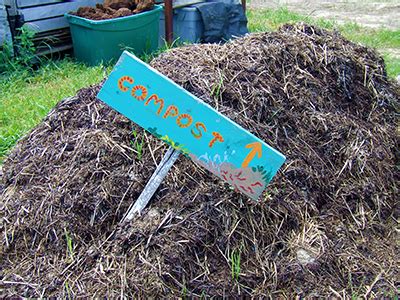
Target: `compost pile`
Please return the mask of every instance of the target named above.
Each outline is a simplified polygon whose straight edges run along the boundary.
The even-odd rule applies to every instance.
[[[383,60],[372,50],[349,42],[338,34],[302,24],[284,26],[278,32],[252,34],[224,45],[194,45],[170,50],[152,61],[154,67],[287,156],[287,161],[270,185],[259,203],[250,200],[182,155],[176,163],[143,214],[128,224],[118,225],[130,205],[138,196],[168,147],[96,99],[100,85],[82,89],[76,96],[60,102],[44,121],[19,142],[4,164],[2,206],[1,281],[4,295],[81,297],[158,296],[162,297],[209,296],[302,296],[353,295],[370,297],[389,296],[396,292],[396,282],[399,278],[397,233],[399,180],[399,146],[396,131],[400,87],[387,78]],[[138,146],[143,139],[143,150]]]
[[[87,6],[81,7],[75,12],[71,12],[71,14],[88,19],[95,20],[104,20],[111,19],[128,16],[136,14],[153,9],[154,5],[154,0],[105,0],[102,4],[98,3],[95,7],[91,7]]]

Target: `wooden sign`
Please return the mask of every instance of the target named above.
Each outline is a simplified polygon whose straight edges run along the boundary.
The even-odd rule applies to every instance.
[[[240,191],[253,199],[257,200],[269,182],[281,166],[285,160],[284,156],[261,140],[218,112],[213,108],[131,54],[125,51],[121,56],[114,69],[98,94],[98,98],[154,135],[230,184]]]

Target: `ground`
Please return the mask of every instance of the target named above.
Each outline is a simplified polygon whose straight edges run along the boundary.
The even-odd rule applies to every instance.
[[[376,1],[366,0],[362,1],[358,0],[346,0],[342,1],[332,0],[275,0],[271,1],[267,0],[250,0],[248,6],[249,8],[258,9],[262,8],[275,9],[285,7],[289,10],[304,15],[319,18],[332,19],[342,24],[350,22],[374,29],[380,29],[399,30],[400,26],[400,0],[386,0]],[[400,59],[400,49],[394,47],[385,49],[385,53]],[[400,41],[400,33],[398,38]]]
[[[385,75],[383,61],[374,51],[344,39],[336,33],[303,24],[283,26],[278,32],[255,34],[225,45],[196,45],[173,49],[157,57],[151,64],[154,68],[184,87],[287,156],[285,165],[269,186],[263,201],[257,204],[247,199],[183,157],[175,165],[150,203],[149,211],[125,226],[116,226],[130,205],[135,201],[153,172],[165,148],[161,141],[148,135],[96,99],[100,86],[93,86],[58,104],[53,112],[26,138],[22,139],[4,164],[3,244],[0,248],[0,261],[4,261],[2,279],[8,296],[77,298],[90,297],[116,297],[202,298],[209,296],[229,298],[266,298],[269,293],[275,297],[338,297],[370,299],[396,296],[398,250],[396,241],[398,178],[396,151],[398,144],[395,130],[399,91]],[[137,145],[139,140],[146,141],[142,152]]]
[[[255,8],[273,8],[286,7],[291,11],[297,12],[306,15],[331,19],[335,19],[339,22],[355,22],[361,25],[376,28],[383,27],[395,30],[400,28],[400,0],[384,0],[378,1],[362,0],[346,0],[342,1],[332,0],[280,0],[276,0],[272,1],[268,0],[251,0],[248,7]]]

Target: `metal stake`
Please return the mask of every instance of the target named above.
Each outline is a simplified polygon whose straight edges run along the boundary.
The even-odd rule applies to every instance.
[[[133,205],[131,205],[122,221],[122,223],[132,220],[136,213],[140,214],[146,206],[165,177],[172,166],[179,156],[180,152],[170,147],[159,164],[146,185],[139,197]]]

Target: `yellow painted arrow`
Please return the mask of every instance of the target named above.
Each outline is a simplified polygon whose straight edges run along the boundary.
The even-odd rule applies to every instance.
[[[244,160],[242,164],[242,168],[244,168],[248,167],[249,163],[253,160],[257,153],[258,158],[261,158],[262,156],[262,144],[259,142],[252,142],[254,143],[247,144],[245,147],[251,150]]]

